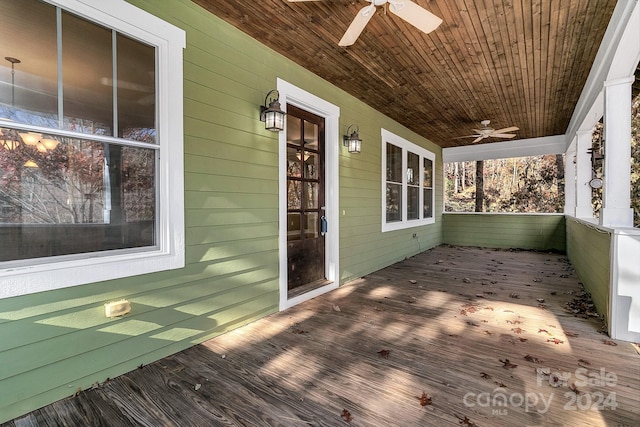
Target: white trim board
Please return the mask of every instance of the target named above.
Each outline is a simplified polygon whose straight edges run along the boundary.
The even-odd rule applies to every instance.
[[[565,134],[547,137],[517,140],[515,141],[506,141],[493,143],[443,148],[443,163],[466,161],[485,160],[554,154],[564,154],[567,148],[567,143]]]

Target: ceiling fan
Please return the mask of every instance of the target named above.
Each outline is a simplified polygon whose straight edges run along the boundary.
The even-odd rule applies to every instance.
[[[371,4],[361,9],[353,20],[338,44],[340,46],[349,46],[355,43],[369,21],[375,13],[376,7],[389,5],[388,10],[425,33],[429,33],[437,28],[443,20],[412,1],[408,0],[365,0]],[[290,2],[315,1],[322,1],[320,0],[287,0]]]
[[[470,138],[470,137],[477,138],[471,143],[477,143],[484,139],[489,138],[514,138],[516,135],[507,132],[513,132],[519,130],[519,128],[514,126],[500,129],[496,130],[489,126],[491,120],[482,120],[481,123],[482,126],[478,129],[472,129],[476,133],[472,135],[468,135],[455,138],[453,139]]]

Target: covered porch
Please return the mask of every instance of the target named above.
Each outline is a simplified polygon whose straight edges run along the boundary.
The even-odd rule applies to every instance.
[[[588,426],[635,425],[640,417],[640,360],[637,345],[608,338],[567,256],[557,251],[504,250],[441,245],[347,284],[337,290],[272,315],[117,378],[2,425],[6,427],[57,425],[245,425],[257,426],[332,425],[541,425]]]
[[[507,58],[493,52],[493,37],[486,37],[486,48],[456,65],[481,79],[470,90],[443,90],[466,97],[443,108],[435,103],[425,112],[422,104],[445,96],[420,83],[451,72],[434,47],[420,52],[437,66],[427,74],[402,66],[389,73],[371,64],[370,45],[385,53],[406,51],[379,44],[377,37],[352,49],[346,70],[355,88],[362,82],[369,101],[334,84],[310,65],[299,64],[222,21],[236,16],[264,33],[255,11],[271,2],[178,1],[170,6],[142,0],[128,2],[185,30],[187,47],[173,67],[186,69],[174,88],[185,88],[184,110],[170,119],[179,123],[179,165],[175,191],[160,206],[172,206],[178,218],[177,254],[185,259],[171,271],[135,272],[113,278],[90,277],[80,286],[20,290],[0,300],[3,366],[0,372],[0,418],[4,426],[82,425],[486,425],[636,425],[640,416],[640,363],[636,344],[640,339],[640,236],[629,201],[629,108],[640,57],[640,6],[637,1],[606,2],[616,6],[594,62],[577,68],[591,70],[577,103],[561,101],[562,87],[546,86],[544,103],[532,86],[528,96],[536,111],[524,107],[512,118],[508,102],[493,94],[493,78],[511,69],[476,61],[486,57]],[[286,135],[268,132],[258,118],[259,104],[274,86],[295,105],[301,92],[319,99],[327,125],[329,220],[327,276],[335,290],[305,301],[287,297],[286,222]],[[565,211],[557,214],[456,214],[443,212],[443,163],[540,154],[565,154]],[[391,133],[433,153],[432,224],[385,230],[385,146]],[[602,119],[605,131],[603,211],[596,219],[590,205],[591,160],[587,152],[592,128]],[[502,125],[518,124],[522,130],[515,141],[457,145],[463,130],[486,115]],[[328,17],[344,22],[358,2],[287,5],[288,15],[277,9],[268,18],[298,17],[296,24],[329,28],[304,8],[336,8]],[[337,70],[330,57],[347,60],[344,49],[327,49],[327,37],[317,42],[308,30],[309,38],[296,37],[300,54]],[[452,2],[437,0],[441,14],[452,23],[441,30],[472,29],[491,20],[466,18],[474,2],[455,6],[455,16],[446,15]],[[103,304],[122,299],[131,301],[132,312],[124,318],[106,318]],[[365,146],[359,155],[347,151],[343,137],[356,122]],[[536,65],[529,74],[509,76],[513,82],[554,81],[553,74]],[[465,38],[445,37],[436,46],[454,60]],[[512,33],[513,25],[486,25],[487,34]],[[505,2],[495,2],[491,17],[509,16]],[[578,25],[571,34],[579,40],[597,31]],[[378,15],[370,28],[393,34]],[[532,40],[538,40],[547,24],[541,19]],[[57,268],[66,283],[76,278],[65,269]],[[537,11],[517,11],[526,23]],[[567,118],[543,127],[539,119]],[[492,100],[493,106],[473,106],[480,99]],[[180,105],[167,96],[162,105]],[[287,31],[299,30],[298,25],[284,25]],[[307,55],[307,45],[321,54]],[[560,15],[547,8],[549,19]],[[564,25],[554,25],[564,37]],[[412,96],[420,86],[424,96]]]

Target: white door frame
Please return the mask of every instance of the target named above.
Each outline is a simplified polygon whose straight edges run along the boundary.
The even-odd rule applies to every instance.
[[[279,284],[280,296],[279,309],[283,310],[337,288],[339,284],[339,222],[338,194],[339,184],[338,163],[340,142],[339,121],[340,111],[339,107],[326,101],[279,78],[277,78],[277,88],[282,108],[286,111],[286,105],[290,104],[324,118],[325,122],[325,213],[328,224],[328,231],[325,237],[325,276],[331,283],[291,299],[287,299],[287,271],[287,178],[286,173],[287,169],[286,128],[279,136]]]

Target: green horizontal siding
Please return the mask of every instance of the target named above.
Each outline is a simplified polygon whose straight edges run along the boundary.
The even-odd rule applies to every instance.
[[[563,252],[566,250],[565,239],[565,220],[563,215],[545,214],[509,214],[471,213],[446,213],[443,220],[444,226],[443,237],[444,243],[465,246],[475,246],[497,248],[513,248],[537,250],[555,250]]]
[[[357,278],[442,242],[442,172],[441,149],[322,79],[284,58],[187,0],[129,0],[133,4],[187,31],[187,47],[184,52],[184,132],[186,268],[0,300],[0,423],[106,380],[277,311],[279,298],[278,197],[278,134],[267,131],[256,116],[267,92],[276,87],[276,78],[281,78],[340,107],[340,130],[345,132],[349,124],[358,124],[363,142],[362,154],[354,156],[341,147],[339,156],[340,282]],[[436,153],[436,224],[412,229],[381,233],[381,131],[382,127]],[[102,304],[122,298],[130,300],[133,312],[121,319],[106,319]]]
[[[584,222],[580,222],[570,218],[567,221],[567,251],[569,258],[585,288],[591,295],[599,314],[608,317],[611,249],[611,234]]]

